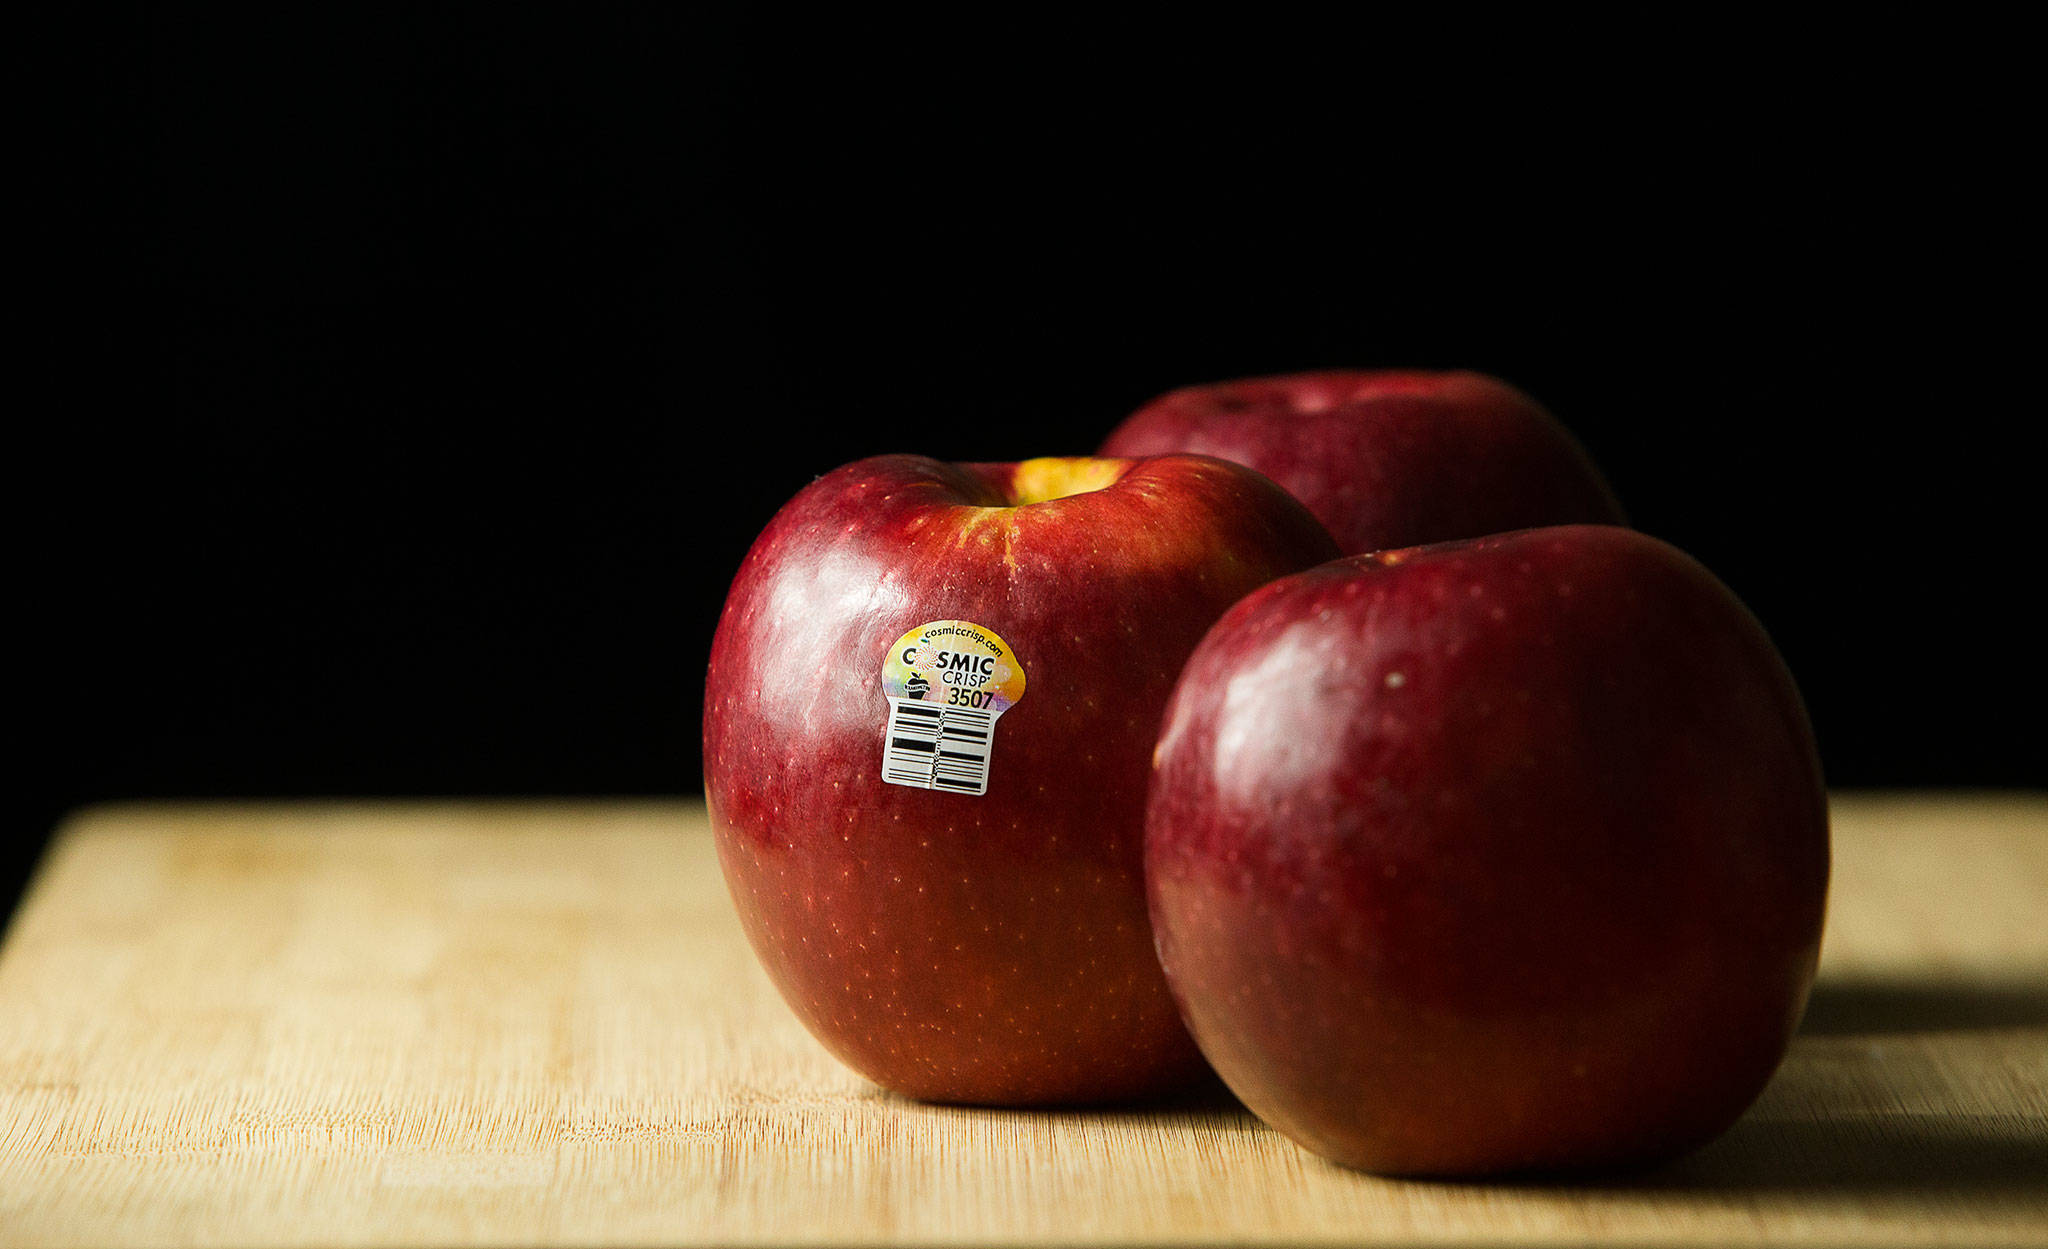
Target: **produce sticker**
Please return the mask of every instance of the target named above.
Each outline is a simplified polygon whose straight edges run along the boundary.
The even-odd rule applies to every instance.
[[[882,682],[889,708],[881,776],[886,783],[972,795],[986,794],[996,722],[1024,696],[1025,674],[1013,651],[991,628],[968,621],[938,619],[908,631],[892,645],[883,661]]]

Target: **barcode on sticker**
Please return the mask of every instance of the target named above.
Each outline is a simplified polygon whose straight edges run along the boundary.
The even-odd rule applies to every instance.
[[[909,699],[891,698],[882,778],[888,783],[974,795],[986,794],[995,715],[986,711],[940,707]]]
[[[1020,700],[1025,690],[1025,671],[1014,650],[992,629],[972,621],[947,619],[927,622],[901,635],[883,656],[880,685],[889,705],[881,776],[886,783],[977,796],[986,794],[996,721]]]

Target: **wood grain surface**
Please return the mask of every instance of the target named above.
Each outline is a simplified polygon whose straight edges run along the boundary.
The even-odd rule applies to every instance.
[[[729,909],[699,806],[615,804],[152,806],[87,811],[63,830],[0,950],[0,1245],[639,1245],[717,1243],[1171,1243],[2048,1244],[2048,798],[1868,795],[1836,800],[1836,878],[1821,982],[1794,1052],[1755,1109],[1714,1146],[1660,1171],[1574,1186],[1393,1182],[1346,1172],[1306,1155],[1222,1096],[1165,1107],[1051,1114],[944,1108],[894,1099],[841,1068],[798,1027],[753,961]]]

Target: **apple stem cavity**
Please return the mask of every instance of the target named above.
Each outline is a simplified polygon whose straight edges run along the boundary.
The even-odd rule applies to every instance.
[[[1004,492],[1011,506],[1024,507],[1105,489],[1121,479],[1135,461],[1129,459],[1098,457],[1040,457],[1001,467],[1010,473]]]

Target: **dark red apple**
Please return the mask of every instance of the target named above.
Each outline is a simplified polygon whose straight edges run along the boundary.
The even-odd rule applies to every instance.
[[[1734,1122],[1782,1058],[1810,986],[1819,949],[1829,862],[1826,803],[1811,731],[1794,683],[1759,623],[1707,570],[1669,545],[1623,528],[1573,525],[1345,559],[1266,586],[1225,615],[1190,659],[1169,706],[1152,776],[1147,845],[1148,892],[1161,959],[1193,1034],[1218,1072],[1249,1108],[1319,1155],[1378,1173],[1449,1176],[1596,1168],[1660,1160],[1703,1143]]]
[[[1380,371],[1317,372],[1188,387],[1156,398],[1125,420],[1102,445],[1103,455],[1138,456],[1180,452],[1208,454],[1252,466],[1287,488],[1324,522],[1347,554],[1433,543],[1544,525],[1626,523],[1623,512],[1595,465],[1563,426],[1525,393],[1502,381],[1476,372]]]
[[[916,1098],[971,1103],[1068,1103],[1133,1098],[1169,1091],[1204,1072],[1154,959],[1141,874],[1145,787],[1163,705],[1182,664],[1209,625],[1247,591],[1336,556],[1333,541],[1300,504],[1250,469],[1199,456],[954,465],[899,454],[858,461],[814,482],[779,512],[748,554],[731,590],[712,646],[704,719],[706,789],[721,862],[748,937],[789,1004],[829,1050],[873,1081]]]

